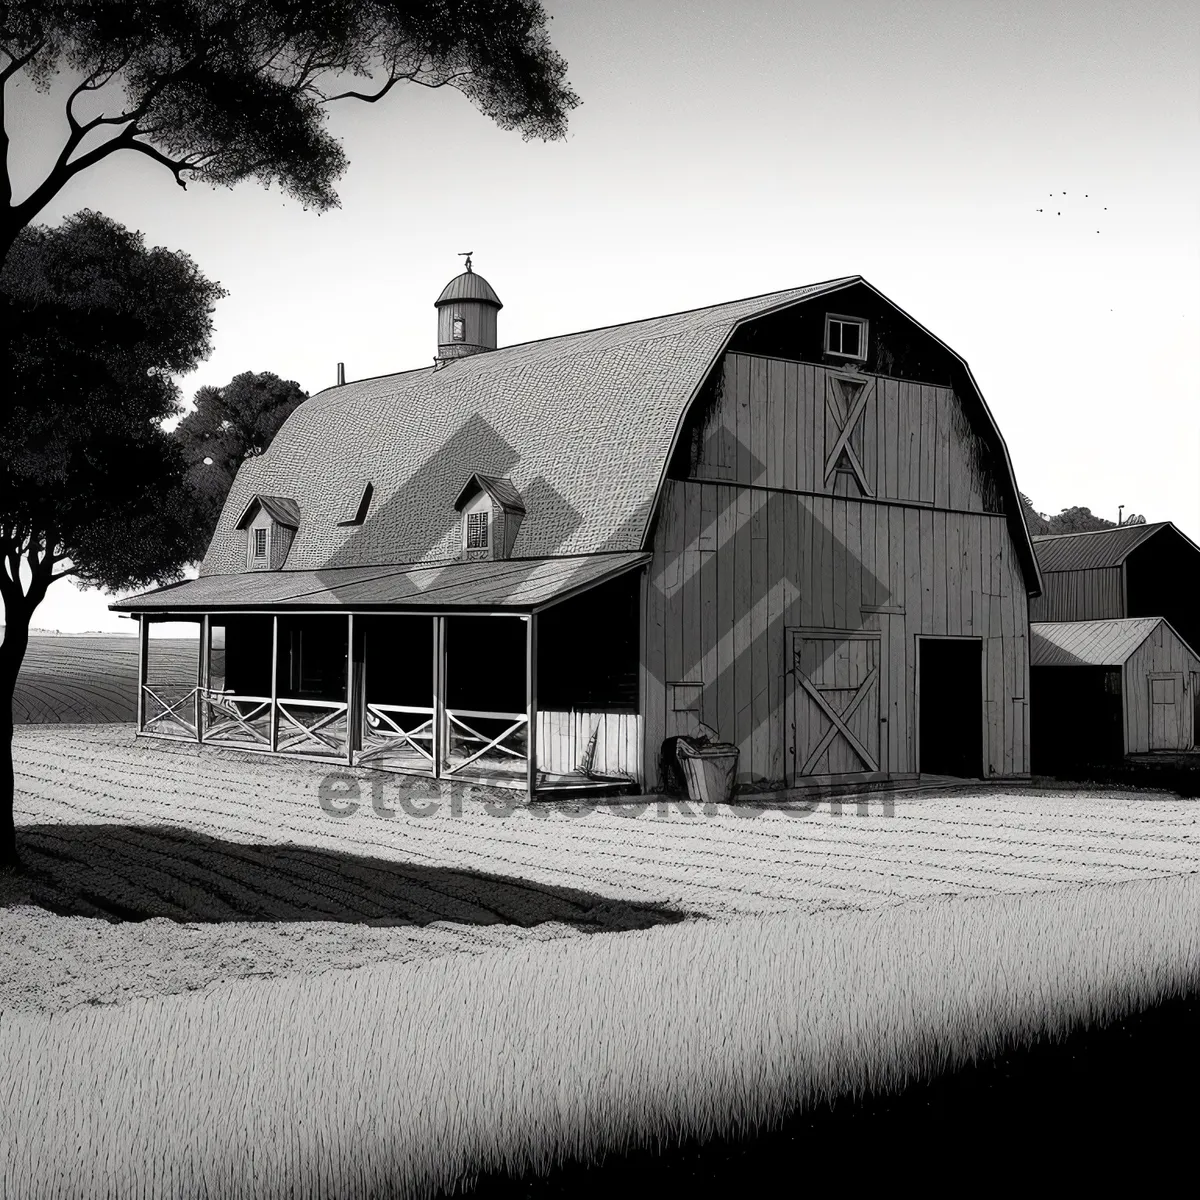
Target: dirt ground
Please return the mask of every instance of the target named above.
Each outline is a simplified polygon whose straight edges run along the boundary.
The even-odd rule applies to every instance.
[[[723,806],[709,815],[656,801],[496,810],[482,789],[448,799],[424,784],[386,779],[387,817],[373,811],[367,770],[347,773],[361,782],[356,811],[333,813],[318,800],[327,767],[136,739],[121,725],[20,728],[15,739],[18,839],[30,873],[0,880],[0,1010],[55,1011],[205,989],[230,980],[316,974],[386,961],[408,962],[682,920],[725,919],[775,912],[877,907],[938,896],[1028,892],[1200,872],[1200,804],[1163,795],[985,790],[757,812]]]

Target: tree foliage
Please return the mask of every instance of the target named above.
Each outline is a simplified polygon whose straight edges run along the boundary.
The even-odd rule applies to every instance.
[[[197,553],[193,509],[181,447],[162,429],[163,420],[179,412],[178,388],[170,376],[192,370],[210,351],[213,304],[224,293],[183,254],[145,246],[143,237],[98,214],[83,211],[54,229],[28,227],[20,233],[0,273],[0,295],[7,353],[6,404],[0,408],[0,585],[5,627],[0,660],[0,858],[12,856],[11,699],[26,647],[31,616],[53,583],[67,575],[111,591],[175,579]]]
[[[500,127],[547,140],[564,136],[568,112],[580,101],[566,81],[566,64],[550,44],[545,11],[537,0],[120,0],[19,0],[0,9],[0,87],[22,74],[44,91],[62,74],[72,83],[65,102],[68,132],[54,165],[28,196],[14,205],[6,163],[8,134],[4,133],[0,252],[80,172],[123,149],[143,155],[170,170],[181,187],[191,178],[227,187],[252,177],[320,210],[337,205],[334,184],[348,165],[343,149],[326,127],[327,106],[341,99],[380,100],[400,82],[458,89]]]
[[[242,461],[264,453],[287,417],[308,397],[295,381],[283,380],[271,372],[244,372],[222,387],[204,386],[195,394],[195,408],[179,424],[173,433],[186,461],[188,481],[196,500],[196,531],[201,546],[208,546],[224,503]]]
[[[1026,525],[1033,536],[1085,532],[1117,527],[1117,523],[1094,514],[1088,507],[1076,506],[1066,508],[1056,515],[1048,516],[1035,510],[1031,500],[1026,494],[1020,494]],[[1122,520],[1121,525],[1146,524],[1146,518],[1138,514],[1132,514]]]

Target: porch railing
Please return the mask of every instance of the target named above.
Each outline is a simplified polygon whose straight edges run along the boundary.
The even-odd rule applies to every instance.
[[[349,733],[347,702],[343,702],[278,697],[275,701],[278,721],[277,748],[281,752],[346,759]]]
[[[201,695],[202,740],[215,744],[269,749],[271,742],[271,697],[241,694],[219,689],[198,689]]]
[[[503,772],[517,774],[517,767],[524,771],[528,752],[528,715],[523,713],[446,709],[447,727],[447,754],[441,773],[446,776],[454,775],[472,766],[509,768]],[[472,725],[484,720],[509,722],[505,728],[493,737]],[[467,754],[462,758],[456,758],[454,751],[459,748]],[[493,761],[483,763],[485,756]],[[514,741],[520,748],[515,748]]]
[[[182,694],[176,697],[172,695],[181,685],[144,685],[142,686],[143,708],[142,731],[160,736],[196,740],[198,715],[197,698],[198,688],[186,687]]]
[[[417,756],[418,764],[432,773],[435,762],[434,747],[434,709],[427,707],[366,703],[364,711],[364,722],[362,732],[363,748],[355,757],[356,762],[371,762],[393,757],[411,758]],[[404,714],[426,718],[414,727],[406,729],[402,723]]]

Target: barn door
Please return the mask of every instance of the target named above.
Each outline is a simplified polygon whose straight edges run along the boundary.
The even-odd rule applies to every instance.
[[[788,731],[791,745],[789,784],[794,785],[804,777],[880,771],[880,685],[880,637],[877,631],[792,630],[790,640]]]
[[[1190,685],[1193,714],[1193,744],[1194,748],[1200,749],[1200,672],[1192,672],[1190,676]]]
[[[1151,750],[1168,750],[1181,748],[1183,689],[1183,673],[1152,674],[1148,680],[1149,691],[1150,727],[1149,746]]]

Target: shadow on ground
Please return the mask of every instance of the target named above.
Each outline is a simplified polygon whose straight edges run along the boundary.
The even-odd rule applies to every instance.
[[[585,931],[603,932],[639,929],[681,920],[690,914],[664,906],[615,900],[575,889],[540,884],[527,879],[409,863],[296,845],[249,845],[220,840],[189,830],[161,826],[48,824],[18,827],[18,845],[24,868],[20,876],[8,880],[0,895],[0,908],[24,902],[58,913],[133,922],[156,917],[195,922],[246,921],[333,921],[380,925],[422,926],[441,921],[463,924],[532,926],[558,921]]]

